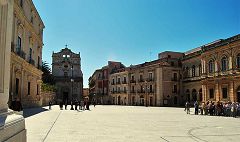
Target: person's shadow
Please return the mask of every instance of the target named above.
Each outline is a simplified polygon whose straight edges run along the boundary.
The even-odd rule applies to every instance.
[[[40,107],[38,108],[33,108],[23,109],[23,117],[26,118],[37,114],[48,110],[49,109],[47,109]]]

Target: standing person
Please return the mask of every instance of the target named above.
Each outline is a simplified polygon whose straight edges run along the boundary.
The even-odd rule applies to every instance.
[[[77,108],[78,106],[78,102],[76,98],[75,103],[75,110],[79,110]]]
[[[67,110],[67,101],[65,101],[65,110]]]
[[[93,104],[95,108],[96,103],[95,99],[93,99]]]
[[[190,114],[190,103],[187,101],[185,105],[187,112],[187,114]]]
[[[198,115],[199,108],[198,101],[195,101],[194,105],[195,111],[195,115]]]
[[[49,110],[51,110],[51,107],[52,103],[50,99],[49,104]]]

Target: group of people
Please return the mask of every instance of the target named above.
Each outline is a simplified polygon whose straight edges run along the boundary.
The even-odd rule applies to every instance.
[[[81,101],[76,100],[73,102],[72,100],[70,103],[71,108],[69,109],[74,110],[90,110],[90,101],[88,100],[84,100],[86,101],[81,100]],[[67,110],[68,102],[68,100],[67,102],[66,100],[64,104],[62,100],[59,104],[60,110],[63,110],[64,105],[65,106],[65,110]],[[51,109],[52,103],[50,100],[49,105],[49,110]],[[95,108],[96,103],[95,105],[95,101],[93,102],[92,102]]]
[[[204,102],[203,101],[200,105],[197,100],[194,103],[195,115],[198,115],[200,113],[202,115],[220,116],[233,117],[235,117],[240,116],[240,103],[238,102],[219,102],[221,101],[215,102],[210,101]],[[185,109],[187,112],[187,114],[190,114],[190,108],[191,106],[189,102],[187,101],[185,105]]]

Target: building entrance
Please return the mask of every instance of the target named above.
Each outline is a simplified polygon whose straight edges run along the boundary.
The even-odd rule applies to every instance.
[[[70,93],[66,92],[63,92],[63,101],[64,105],[66,103],[68,103],[68,94]]]

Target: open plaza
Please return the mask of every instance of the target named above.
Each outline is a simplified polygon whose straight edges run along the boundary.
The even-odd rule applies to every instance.
[[[58,106],[53,106],[51,110],[48,110],[49,107],[25,109],[24,112],[27,134],[27,141],[32,142],[221,142],[225,141],[228,142],[238,142],[240,138],[240,118],[224,117],[215,116],[193,115],[195,110],[191,109],[191,114],[187,115],[183,108],[157,107],[126,106],[125,106],[107,106],[95,106],[97,107],[90,106],[90,110],[82,111],[70,110],[69,105],[67,110],[60,110]]]

